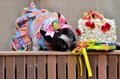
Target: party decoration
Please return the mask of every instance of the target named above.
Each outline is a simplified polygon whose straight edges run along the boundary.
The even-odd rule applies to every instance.
[[[90,10],[92,11],[86,12],[84,12],[84,17],[79,19],[78,24],[78,26],[76,30],[75,31],[78,39],[78,43],[77,47],[71,52],[75,55],[78,55],[79,56],[80,70],[80,74],[82,77],[82,63],[81,56],[85,57],[84,58],[88,73],[88,77],[92,77],[92,72],[89,60],[87,53],[87,51],[107,51],[114,50],[116,49],[116,45],[115,43],[117,39],[116,33],[116,29],[115,20],[113,19],[108,19],[103,16],[103,14],[98,13],[100,12],[94,11]]]
[[[91,40],[91,39],[96,41],[96,43],[115,43],[117,39],[116,33],[116,29],[115,20],[113,19],[108,19],[103,16],[103,14],[101,14],[96,11],[88,11],[90,12],[85,12],[84,15],[84,17],[80,19],[79,19],[78,23],[78,27],[81,32],[82,33],[78,36],[78,40],[84,42],[89,41],[87,40]]]
[[[80,76],[82,76],[82,63],[81,56],[82,54],[85,60],[85,62],[87,69],[88,73],[88,77],[92,77],[92,72],[89,60],[86,49],[87,46],[92,45],[95,43],[93,40],[89,40],[88,42],[79,42],[78,45],[72,52],[74,55],[79,55],[79,59],[80,67]]]

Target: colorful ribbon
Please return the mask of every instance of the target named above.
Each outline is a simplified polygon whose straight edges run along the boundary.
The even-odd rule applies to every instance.
[[[95,44],[91,46],[92,45],[87,46],[86,49],[89,50],[102,50],[106,51],[111,50],[115,50],[116,49],[116,45],[113,43],[109,43],[103,44],[99,43],[95,43]]]
[[[49,36],[53,37],[55,32],[56,32],[57,29],[70,28],[72,26],[65,24],[66,21],[64,16],[62,14],[59,19],[52,22],[55,23],[53,25],[51,24],[47,27],[47,31],[46,35],[51,35]],[[57,21],[58,21],[58,22],[57,23]]]
[[[90,45],[91,46],[95,44],[95,41],[94,40],[90,40],[87,42],[80,42],[78,46],[78,47],[75,48],[72,52],[72,54],[77,55],[79,55],[79,59],[80,67],[80,76],[82,76],[82,64],[81,55],[83,55],[85,60],[85,65],[86,63],[88,73],[88,77],[92,77],[92,72],[91,68],[88,57],[86,50],[86,47]]]
[[[96,43],[95,40],[89,40],[86,42],[79,42],[78,46],[72,51],[72,54],[77,55],[79,55],[80,71],[80,76],[82,76],[82,64],[81,55],[83,55],[85,60],[85,65],[86,63],[88,73],[88,77],[92,77],[92,72],[89,61],[88,56],[86,50],[104,50],[105,51],[112,50],[116,49],[116,45],[113,43],[108,43],[104,44],[100,43]]]
[[[99,13],[96,11],[97,12],[93,11],[90,11],[87,13],[88,12],[84,12],[84,14],[85,18],[83,19],[88,19],[88,20],[92,18],[96,18],[95,17],[101,20],[102,22],[103,20],[103,15]]]

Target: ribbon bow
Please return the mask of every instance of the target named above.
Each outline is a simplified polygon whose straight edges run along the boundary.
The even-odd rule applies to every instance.
[[[89,13],[84,12],[84,17],[85,15],[86,19],[96,18],[95,17],[101,20],[102,22],[103,20],[103,15],[99,13],[96,11],[97,12],[91,11],[87,12]]]
[[[46,35],[51,35],[49,36],[53,37],[55,33],[58,29],[69,28],[72,26],[65,24],[66,22],[65,18],[62,14],[58,20],[55,20],[51,23],[53,24],[48,25]]]
[[[72,54],[76,55],[80,55],[79,57],[80,69],[80,76],[82,76],[82,66],[81,63],[82,65],[81,55],[83,55],[84,57],[87,68],[88,72],[88,77],[92,77],[92,72],[91,68],[88,57],[86,50],[86,47],[90,45],[90,46],[95,44],[95,41],[94,40],[90,40],[86,42],[81,42],[77,45],[79,46],[75,48],[72,52]]]

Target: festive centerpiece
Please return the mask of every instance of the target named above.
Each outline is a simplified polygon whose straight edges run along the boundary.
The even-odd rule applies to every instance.
[[[113,50],[117,48],[116,47],[115,43],[117,38],[116,33],[116,27],[114,19],[108,19],[106,18],[101,14],[96,11],[88,11],[90,12],[85,12],[83,18],[79,19],[78,24],[78,29],[77,27],[76,32],[78,39],[78,43],[77,47],[71,52],[75,55],[79,55],[80,70],[80,74],[82,77],[82,67],[81,63],[82,64],[81,56],[82,54],[85,60],[86,65],[88,73],[88,77],[92,77],[92,72],[89,60],[87,53],[88,50],[103,51]]]
[[[88,44],[87,49],[88,50],[106,50],[104,51],[116,49],[115,43],[117,38],[116,33],[116,29],[115,20],[113,19],[108,19],[106,18],[101,14],[96,11],[88,11],[90,12],[85,12],[84,15],[84,17],[80,19],[79,18],[78,25],[78,29],[77,27],[76,32],[78,37],[78,41],[82,42],[86,42]]]

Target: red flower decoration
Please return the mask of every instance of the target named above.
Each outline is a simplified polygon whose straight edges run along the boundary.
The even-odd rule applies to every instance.
[[[91,23],[91,21],[87,21],[85,24],[86,26],[92,29],[96,27],[95,26],[94,22]]]
[[[95,28],[95,26],[94,21],[90,26],[91,29]]]
[[[91,25],[91,21],[88,21],[84,24],[89,27]]]
[[[109,23],[105,23],[104,27],[103,25],[101,29],[103,32],[106,32],[110,30],[111,26]]]
[[[81,31],[78,27],[76,30],[77,37],[78,36],[82,35],[81,34]]]

